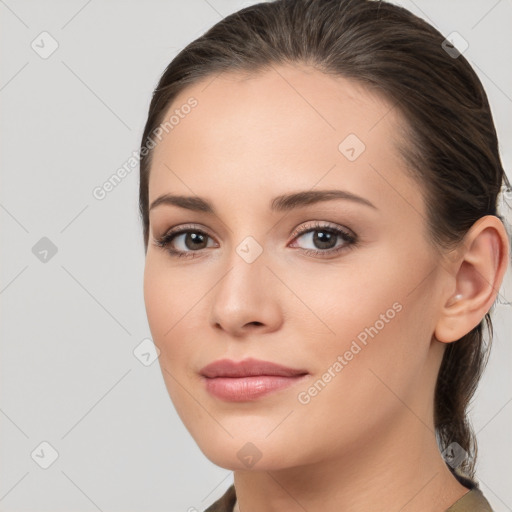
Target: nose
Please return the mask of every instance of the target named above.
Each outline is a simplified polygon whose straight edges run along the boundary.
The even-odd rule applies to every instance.
[[[238,338],[257,332],[261,334],[271,332],[280,328],[283,318],[279,297],[282,292],[279,287],[283,286],[267,266],[267,260],[263,253],[254,261],[246,260],[235,251],[233,251],[222,277],[213,290],[210,322],[213,328],[221,330],[230,335]]]

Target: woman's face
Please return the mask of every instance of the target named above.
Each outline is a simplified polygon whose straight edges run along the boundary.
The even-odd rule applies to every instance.
[[[283,65],[250,77],[230,73],[208,78],[184,90],[174,101],[165,118],[176,112],[173,125],[154,149],[149,186],[149,205],[164,195],[191,197],[188,202],[160,201],[150,212],[150,229],[144,280],[145,303],[152,336],[161,353],[159,359],[165,383],[178,414],[204,454],[217,465],[233,469],[290,467],[372,449],[393,426],[406,431],[424,428],[432,413],[432,397],[443,345],[432,340],[447,276],[427,236],[425,206],[419,185],[408,176],[394,141],[402,120],[391,105],[353,82],[305,67]],[[301,377],[206,378],[200,373],[205,366],[222,358],[237,362],[252,358],[303,371]],[[165,248],[154,243],[172,229],[188,231],[174,236]],[[343,191],[337,195],[319,195],[328,191]],[[266,393],[261,390],[274,385],[278,388]],[[300,193],[293,201],[282,197]],[[199,205],[199,198],[210,206]]]

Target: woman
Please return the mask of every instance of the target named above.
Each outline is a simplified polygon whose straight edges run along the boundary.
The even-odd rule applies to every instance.
[[[436,30],[401,7],[369,0],[279,0],[251,6],[225,18],[179,53],[166,69],[153,95],[141,148],[140,203],[146,253],[144,289],[147,315],[166,386],[178,414],[204,454],[217,465],[234,470],[234,484],[208,511],[441,511],[492,510],[475,481],[476,442],[465,412],[485,364],[484,329],[505,273],[509,255],[509,238],[495,206],[505,178],[487,97],[478,78],[460,52]]]

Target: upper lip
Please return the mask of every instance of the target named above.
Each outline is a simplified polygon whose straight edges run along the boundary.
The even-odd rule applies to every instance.
[[[208,378],[223,377],[243,377],[264,375],[275,376],[284,376],[289,377],[307,374],[307,370],[286,367],[272,362],[250,358],[238,362],[227,359],[223,359],[215,361],[207,365],[200,370],[200,374]]]

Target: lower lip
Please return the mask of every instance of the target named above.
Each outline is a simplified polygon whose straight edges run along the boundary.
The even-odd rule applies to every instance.
[[[238,402],[258,399],[271,393],[288,387],[304,379],[308,375],[299,375],[294,377],[259,375],[240,378],[228,377],[205,378],[207,391],[216,397],[226,401]]]

